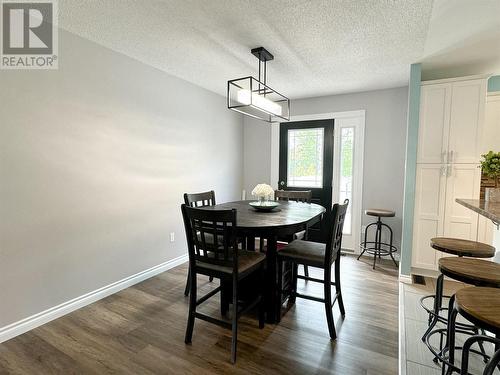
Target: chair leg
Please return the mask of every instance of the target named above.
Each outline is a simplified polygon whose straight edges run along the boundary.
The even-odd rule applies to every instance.
[[[184,294],[186,296],[190,295],[189,294],[190,286],[190,268],[188,268],[188,273],[186,283]]]
[[[448,358],[451,365],[448,366],[448,370],[446,372],[446,364],[447,363],[443,362],[442,367],[442,374],[451,374],[453,371],[455,352],[455,324],[458,312],[454,306],[455,297],[454,295],[450,298],[449,302],[448,321],[446,342],[445,347],[449,348],[448,349]]]
[[[232,334],[231,357],[231,362],[234,364],[236,361],[237,339],[237,319],[238,303],[237,305],[238,299],[238,281],[236,275],[234,275],[233,280],[233,294],[232,303],[233,301],[232,310]]]
[[[279,323],[281,319],[281,313],[283,289],[283,261],[279,258],[278,257],[277,264],[277,268],[278,273],[277,277],[278,279],[277,294],[277,305],[276,309],[277,313],[277,322]]]
[[[331,340],[336,340],[336,333],[334,323],[332,307],[331,288],[331,269],[324,269],[324,303],[329,333]]]
[[[302,266],[304,267],[304,275],[307,277],[309,277],[309,273],[308,266],[306,265]],[[307,280],[306,281],[307,283]]]
[[[485,367],[483,375],[493,375],[495,370],[498,366],[500,363],[500,350],[497,350],[491,358],[489,363]]]
[[[221,310],[221,314],[222,316],[226,316],[229,309],[229,302],[227,296],[227,281],[221,278],[220,282],[221,292],[220,296]]]
[[[261,268],[260,275],[260,300],[258,309],[259,317],[259,327],[260,329],[264,328],[265,322],[265,301],[264,297],[265,283],[265,273],[263,265]]]
[[[336,260],[334,265],[335,273],[335,287],[340,311],[343,318],[345,317],[345,309],[343,301],[342,293],[341,289],[340,272],[340,256],[338,256]]]
[[[189,275],[190,275],[189,283],[190,285],[190,298],[188,318],[185,337],[185,343],[187,344],[191,343],[195,319],[196,306],[197,294],[197,282],[196,273],[193,274],[190,269]]]
[[[297,287],[297,283],[298,277],[297,279],[298,271],[298,266],[297,264],[293,262],[292,265],[292,276],[291,289],[289,299],[290,304],[295,304],[296,298]]]
[[[373,267],[374,270],[375,268],[377,256],[378,255],[380,259],[380,252],[381,232],[381,228],[379,224],[379,222],[378,220],[376,224],[377,226],[375,238],[375,243]]]

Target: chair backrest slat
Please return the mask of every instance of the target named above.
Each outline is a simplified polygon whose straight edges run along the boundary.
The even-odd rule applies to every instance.
[[[231,267],[237,272],[237,265],[238,249],[236,237],[236,210],[216,210],[197,207],[193,207],[183,204],[181,206],[184,222],[188,247],[189,256],[191,264],[198,262]]]
[[[329,267],[333,262],[337,260],[341,250],[343,228],[346,214],[349,202],[347,198],[342,205],[337,203],[333,205],[331,213],[330,218],[329,230],[327,239],[325,255],[325,267]]]
[[[307,203],[311,203],[312,197],[312,192],[311,190],[303,191],[281,190],[275,190],[275,200],[292,201]]]
[[[203,192],[199,193],[184,193],[184,202],[187,206],[194,207],[200,207],[211,206],[216,205],[215,193],[212,189],[212,191]]]

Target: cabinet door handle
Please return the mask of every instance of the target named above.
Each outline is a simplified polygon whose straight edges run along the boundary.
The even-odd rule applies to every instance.
[[[443,176],[447,176],[447,166],[442,166],[441,169],[441,175]]]
[[[451,152],[450,150],[450,154],[449,161],[451,163],[453,163],[454,153],[453,149]]]
[[[446,176],[449,177],[453,174],[452,173],[453,167],[451,165],[447,165],[446,170],[447,171]]]

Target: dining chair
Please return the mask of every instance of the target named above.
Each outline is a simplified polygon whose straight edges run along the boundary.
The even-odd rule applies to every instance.
[[[236,362],[237,331],[238,320],[241,315],[258,305],[259,315],[259,327],[263,329],[265,316],[263,292],[265,275],[264,273],[265,255],[258,252],[239,250],[236,234],[236,210],[208,210],[200,208],[194,208],[183,204],[181,208],[185,227],[190,263],[190,292],[189,311],[185,339],[186,344],[191,344],[195,318],[197,318],[232,330],[231,362]],[[224,293],[224,288],[220,286],[197,300],[197,273],[221,279],[221,285],[232,283],[232,297],[231,322],[212,317],[197,311],[197,307],[219,292]],[[239,282],[255,274],[257,297],[252,301],[243,306],[239,306]],[[206,238],[213,238],[212,242]]]
[[[278,254],[278,294],[279,312],[281,312],[281,304],[283,292],[289,293],[289,303],[294,303],[296,297],[308,299],[313,301],[320,302],[324,304],[330,338],[335,341],[336,337],[332,308],[337,300],[342,317],[346,316],[342,296],[340,280],[340,253],[341,247],[343,226],[349,201],[346,199],[342,205],[338,204],[333,205],[331,216],[329,220],[327,241],[326,244],[300,240],[295,240],[283,248]],[[320,283],[324,285],[324,298],[320,298],[302,294],[297,292],[297,280],[298,278]],[[324,275],[323,279],[297,275],[297,264],[307,265],[324,269]],[[283,262],[288,261],[292,263],[292,282],[288,291],[283,291],[282,282]],[[335,286],[335,293],[332,299],[331,286]],[[332,281],[332,265],[334,265],[334,281]],[[281,313],[277,315],[280,317]]]
[[[289,201],[291,200],[297,202],[307,203],[310,204],[312,199],[312,190],[303,191],[281,190],[275,190],[275,200]],[[281,239],[286,242],[290,242],[295,239],[308,240],[307,236],[308,232],[307,229],[294,234],[291,238]],[[304,265],[304,275],[309,277],[309,271],[308,266]]]
[[[192,207],[201,207],[212,206],[216,205],[215,192],[212,190],[207,192],[195,193],[184,193],[184,202],[187,206]],[[190,288],[189,282],[190,284],[189,270],[188,274],[184,294],[186,296],[188,296]],[[214,279],[210,276],[209,281],[211,281]]]

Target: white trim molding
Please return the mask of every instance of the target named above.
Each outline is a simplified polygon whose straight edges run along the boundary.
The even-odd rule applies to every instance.
[[[463,81],[468,80],[482,79],[486,79],[487,80],[490,76],[491,78],[491,74],[481,74],[479,75],[474,75],[458,77],[447,78],[443,79],[429,80],[421,81],[421,85],[425,86],[426,85],[446,83]]]
[[[186,254],[160,264],[93,291],[78,297],[16,322],[0,328],[0,343],[8,340],[76,310],[120,291],[131,286],[175,267],[188,261],[188,256]]]

